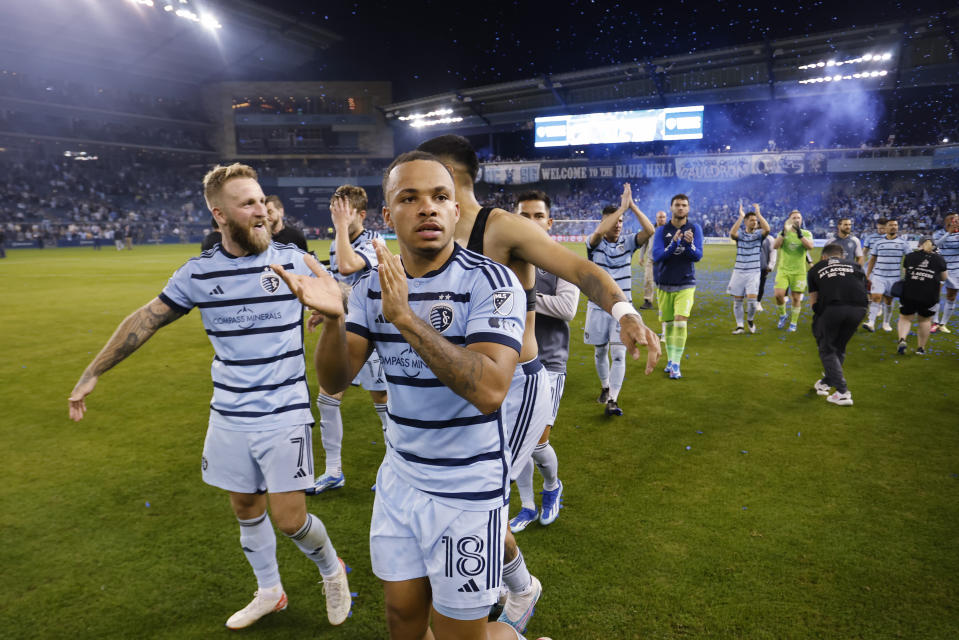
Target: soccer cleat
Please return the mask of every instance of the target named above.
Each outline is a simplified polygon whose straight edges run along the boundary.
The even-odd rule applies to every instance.
[[[848,390],[844,394],[837,391],[828,396],[826,400],[831,403],[841,406],[849,406],[853,405],[852,394]]]
[[[306,495],[316,495],[324,492],[330,490],[341,488],[345,485],[345,475],[341,472],[337,477],[330,474],[325,474],[317,478],[313,487],[306,489]]]
[[[672,363],[672,367],[669,372],[669,379],[681,379],[682,377],[680,370],[679,362]]]
[[[862,324],[863,328],[870,332],[875,332],[875,328],[873,323],[867,322]]]
[[[795,323],[790,323],[788,328],[788,332],[796,332],[797,330],[797,324]]]
[[[660,342],[665,343],[666,341],[665,335],[664,334],[660,334],[659,336]]]
[[[510,530],[514,533],[520,532],[526,529],[529,525],[537,520],[538,515],[538,511],[534,509],[522,508],[520,512],[513,518],[509,522]]]
[[[561,506],[561,500],[563,489],[563,485],[560,480],[558,487],[553,490],[544,490],[541,492],[542,498],[542,512],[539,520],[541,525],[548,525],[557,519]]]
[[[926,353],[925,349],[922,347],[918,347],[915,352],[916,355],[925,355]]]
[[[623,416],[623,411],[619,407],[616,401],[610,398],[606,403],[605,412],[605,416]]]
[[[747,321],[747,325],[748,327],[749,333],[754,334],[755,334],[756,330],[755,322],[753,321]]]
[[[531,576],[531,586],[526,594],[519,595],[509,592],[506,603],[498,621],[509,625],[521,634],[525,631],[529,621],[535,610],[535,606],[542,593],[542,587],[540,582],[535,576]]]
[[[673,365],[672,361],[667,361],[667,364],[665,368],[664,367],[664,372],[668,374],[671,372],[672,366]]]
[[[785,328],[787,324],[789,319],[789,315],[783,315],[779,317],[777,324],[777,329],[781,329]]]
[[[932,321],[930,328],[930,333],[934,333],[933,334],[937,332],[940,326],[939,323],[933,322]]]
[[[823,396],[828,396],[830,393],[830,386],[821,379],[814,382],[814,388],[818,395]]]
[[[608,401],[609,397],[609,387],[602,387],[601,392],[597,399],[597,403],[604,404]]]
[[[733,335],[739,335],[745,333],[744,327],[742,326],[737,326],[732,332]]]
[[[947,334],[951,334],[952,332],[947,325],[943,324],[939,324],[937,330],[938,332]]]
[[[653,308],[652,302],[649,300],[644,300],[643,304],[638,308],[641,310],[649,310]]]
[[[761,312],[764,310],[761,303],[757,302],[755,309],[756,312]]]
[[[900,339],[898,343],[897,349],[897,353],[900,355],[904,355],[907,349],[907,344],[904,339]]]
[[[345,564],[342,559],[338,558],[339,570],[336,576],[329,578],[323,576],[323,591],[326,597],[326,605],[329,622],[334,626],[342,624],[347,618],[350,612],[352,604],[352,598],[347,577]]]
[[[240,629],[248,627],[269,613],[285,610],[288,604],[287,595],[281,590],[278,595],[265,592],[262,596],[259,590],[254,593],[254,599],[245,607],[232,615],[225,624],[229,629]]]
[[[891,325],[887,322],[882,323],[882,330],[886,332],[891,332],[893,329]]]

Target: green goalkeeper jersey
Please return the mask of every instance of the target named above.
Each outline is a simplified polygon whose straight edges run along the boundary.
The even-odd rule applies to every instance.
[[[782,272],[796,274],[802,274],[806,272],[806,261],[805,259],[806,249],[793,229],[785,233],[781,249],[778,270]],[[812,240],[813,236],[811,232],[805,228],[801,230],[803,237]]]

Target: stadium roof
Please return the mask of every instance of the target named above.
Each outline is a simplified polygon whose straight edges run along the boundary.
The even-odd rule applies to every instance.
[[[959,10],[954,10],[914,20],[891,22],[863,28],[839,30],[682,54],[633,61],[625,63],[441,93],[388,105],[382,109],[394,126],[422,125],[423,119],[437,121],[431,130],[468,134],[515,130],[529,125],[535,116],[651,108],[682,105],[742,102],[821,94],[842,87],[866,87],[871,90],[954,85],[959,75]],[[876,71],[876,75],[859,77],[861,71]]]
[[[283,79],[313,60],[318,49],[325,49],[341,38],[335,33],[249,0],[115,0],[4,0],[0,5],[0,63],[11,66],[31,61],[78,65],[190,84],[231,79]],[[197,18],[211,16],[222,28],[208,28],[195,19],[180,19],[177,10],[186,10]]]

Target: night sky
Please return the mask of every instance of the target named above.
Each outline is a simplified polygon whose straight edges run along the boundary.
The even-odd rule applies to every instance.
[[[946,3],[923,0],[914,2],[819,0],[803,3],[775,0],[758,8],[740,2],[692,2],[676,0],[654,9],[646,3],[581,0],[546,3],[515,1],[473,3],[428,0],[418,3],[392,2],[338,2],[326,3],[280,0],[270,5],[341,35],[345,40],[321,54],[316,64],[301,71],[302,79],[341,79],[392,80],[395,101],[458,89],[683,53],[827,31],[848,29],[930,15],[948,8]]]

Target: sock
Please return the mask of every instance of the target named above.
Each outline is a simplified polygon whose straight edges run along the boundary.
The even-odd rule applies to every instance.
[[[756,312],[756,308],[758,303],[756,299],[747,299],[747,320],[753,323]]]
[[[521,550],[517,549],[517,557],[503,566],[503,581],[509,591],[517,595],[526,593],[532,586],[531,576],[527,568]]]
[[[275,533],[266,511],[259,517],[247,520],[238,519],[240,527],[240,543],[257,579],[258,588],[262,589],[279,586],[281,582],[276,557],[276,540]]]
[[[681,361],[687,337],[687,321],[673,321],[672,337],[667,337],[667,349],[672,342],[673,357],[671,361],[679,364]]]
[[[527,508],[535,511],[536,507],[533,488],[533,463],[530,459],[522,468],[515,479],[515,481],[520,499],[522,508]]]
[[[781,304],[777,304],[776,307],[779,317],[784,317],[786,314],[786,307],[785,303]]]
[[[790,324],[798,324],[798,320],[801,310],[801,306],[793,306],[791,309],[791,315]]]
[[[536,446],[532,455],[532,459],[542,475],[544,479],[543,490],[554,490],[558,488],[558,459],[554,450],[547,439],[547,441]]]
[[[664,331],[667,359],[668,362],[674,362],[675,360],[674,356],[675,352],[673,345],[674,322],[664,322]]]
[[[883,303],[883,324],[889,324],[891,317],[893,309],[893,305]]]
[[[666,331],[668,323],[664,322],[661,322],[661,336],[665,336]]]
[[[293,535],[288,536],[305,555],[315,562],[324,577],[333,577],[339,572],[339,561],[335,550],[328,536],[324,525],[318,517],[308,513],[305,524]]]
[[[949,301],[948,298],[942,306],[942,318],[940,324],[944,325],[948,323],[954,310],[956,302],[955,300]]]
[[[626,354],[626,349],[624,345],[620,344],[613,344],[610,349],[612,357],[612,362],[610,370],[610,381],[609,385],[610,393],[610,398],[616,402],[619,392],[623,385],[623,381],[625,376],[626,364],[625,360]]]
[[[744,304],[742,299],[734,299],[733,306],[733,312],[737,327],[742,327],[744,323]]]
[[[376,412],[381,422],[382,429],[384,433],[384,440],[385,438],[387,423],[387,404],[383,403],[374,403],[373,405]]]
[[[608,388],[610,385],[609,379],[610,375],[609,368],[609,363],[607,358],[608,348],[608,344],[604,345],[596,346],[594,350],[594,359],[597,372],[602,388]]]
[[[341,475],[341,453],[343,434],[343,428],[340,410],[341,401],[330,396],[319,394],[317,398],[317,404],[320,412],[321,440],[326,456],[325,474],[336,476]]]
[[[881,304],[877,302],[870,302],[868,320],[868,324],[874,326],[876,317],[881,313]]]

